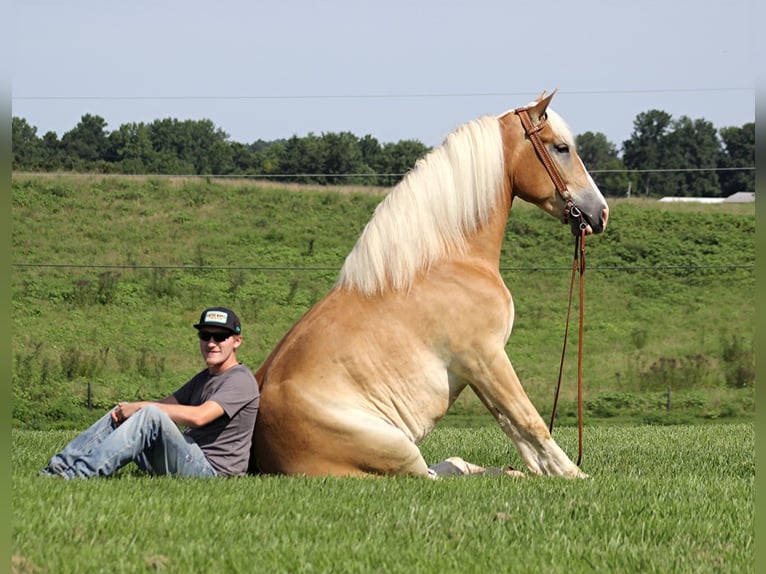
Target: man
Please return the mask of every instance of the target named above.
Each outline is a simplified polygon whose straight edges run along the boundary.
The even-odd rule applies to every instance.
[[[207,367],[170,395],[159,401],[121,402],[52,458],[41,474],[67,478],[109,476],[132,461],[148,473],[200,477],[244,475],[247,471],[253,430],[259,407],[259,390],[252,371],[236,359],[236,351],[242,343],[240,320],[232,310],[222,307],[213,307],[203,311],[197,325],[200,349]],[[177,425],[185,427],[183,434]]]

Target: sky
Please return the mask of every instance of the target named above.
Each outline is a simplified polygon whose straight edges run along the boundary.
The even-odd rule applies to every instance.
[[[503,0],[249,0],[151,0],[14,0],[12,7],[11,111],[44,134],[54,130],[59,138],[88,114],[103,116],[110,132],[123,124],[168,118],[209,120],[240,144],[339,131],[376,137],[380,143],[414,139],[433,147],[462,123],[527,104],[544,90],[559,89],[551,105],[567,122],[574,133],[603,133],[618,149],[632,134],[636,115],[656,108],[678,118],[705,119],[718,129],[755,121],[755,1],[738,0],[642,0],[636,3],[611,0],[549,0],[542,2]]]

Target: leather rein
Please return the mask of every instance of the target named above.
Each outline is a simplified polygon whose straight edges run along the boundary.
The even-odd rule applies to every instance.
[[[582,363],[583,349],[585,246],[586,224],[579,209],[574,205],[571,194],[561,176],[550,154],[541,140],[539,133],[547,124],[547,119],[544,115],[537,125],[533,125],[527,106],[513,110],[520,120],[525,132],[558,192],[565,202],[565,223],[569,223],[570,218],[579,220],[579,234],[575,234],[575,245],[570,286],[563,347],[557,384],[555,391],[553,407],[549,427],[549,431],[552,435],[561,385],[567,345],[575,275],[579,272],[579,316],[577,405],[578,409],[578,456],[576,465],[580,466],[582,460],[583,446],[583,389]]]

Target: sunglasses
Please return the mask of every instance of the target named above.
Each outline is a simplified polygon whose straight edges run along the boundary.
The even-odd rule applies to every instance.
[[[199,330],[198,333],[199,340],[207,342],[212,338],[215,342],[219,343],[224,341],[233,335],[233,333],[227,332],[211,332]]]

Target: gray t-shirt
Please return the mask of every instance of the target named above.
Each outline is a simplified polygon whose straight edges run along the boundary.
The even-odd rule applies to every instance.
[[[215,401],[223,408],[224,414],[207,425],[197,428],[188,428],[183,432],[197,443],[218,474],[230,476],[246,474],[248,467],[253,432],[259,407],[259,389],[252,371],[242,363],[218,375],[211,375],[206,368],[172,394],[179,404],[198,406],[209,400]]]

